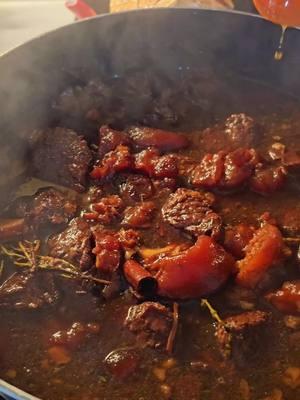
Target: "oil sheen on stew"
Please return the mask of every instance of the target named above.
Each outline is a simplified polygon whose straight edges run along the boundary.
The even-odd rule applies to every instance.
[[[28,143],[32,154],[27,181],[19,187],[14,199],[2,212],[0,226],[1,254],[0,319],[0,378],[44,400],[153,400],[295,400],[300,398],[300,267],[299,262],[300,226],[299,180],[300,174],[300,103],[272,89],[256,83],[232,79],[220,80],[191,74],[179,77],[175,85],[161,77],[135,72],[123,78],[91,80],[66,89],[53,103],[54,122],[29,134]]]

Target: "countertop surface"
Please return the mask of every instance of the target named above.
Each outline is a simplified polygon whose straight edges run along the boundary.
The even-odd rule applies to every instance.
[[[46,1],[40,0],[34,0],[30,1],[22,0],[0,0],[0,54],[18,45],[43,33],[72,22],[74,18],[73,14],[64,7],[64,0],[50,0]]]

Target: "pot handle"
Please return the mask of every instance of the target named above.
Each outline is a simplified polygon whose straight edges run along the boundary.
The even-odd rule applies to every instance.
[[[68,9],[75,14],[77,20],[79,20],[89,18],[97,15],[96,11],[83,0],[66,0],[65,4]]]

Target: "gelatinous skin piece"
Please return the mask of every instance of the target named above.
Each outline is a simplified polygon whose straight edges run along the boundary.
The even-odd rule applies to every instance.
[[[218,244],[213,239],[204,235],[199,237],[196,243],[187,250],[176,256],[165,257],[156,261],[152,264],[151,269],[158,271],[156,277],[158,281],[158,293],[165,297],[182,299],[197,298],[214,292],[224,284],[233,271],[234,265],[234,259]]]
[[[280,258],[283,245],[283,241],[281,233],[277,227],[268,223],[256,231],[256,232],[245,249],[246,257],[236,263],[239,270],[236,281],[239,285],[250,288],[254,288],[259,282],[267,271],[275,265]]]

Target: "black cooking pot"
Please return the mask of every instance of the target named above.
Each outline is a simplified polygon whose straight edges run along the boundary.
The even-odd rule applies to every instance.
[[[267,87],[272,86],[283,92],[300,99],[300,32],[291,28],[286,35],[283,60],[279,62],[274,60],[274,52],[278,45],[281,29],[259,17],[237,12],[230,12],[184,9],[156,9],[101,16],[69,25],[35,39],[11,51],[0,58],[0,102],[1,106],[0,125],[0,171],[1,201],[5,202],[9,188],[13,183],[16,176],[24,170],[28,157],[24,137],[31,128],[44,124],[51,118],[50,105],[59,92],[72,82],[77,71],[84,70],[86,75],[91,77],[96,76],[101,72],[101,76],[124,75],[128,71],[136,69],[154,69],[167,77],[175,77],[178,70],[185,71],[206,68],[226,78],[228,71],[234,76],[261,82]],[[0,392],[10,394],[16,399],[30,399],[0,380]]]

